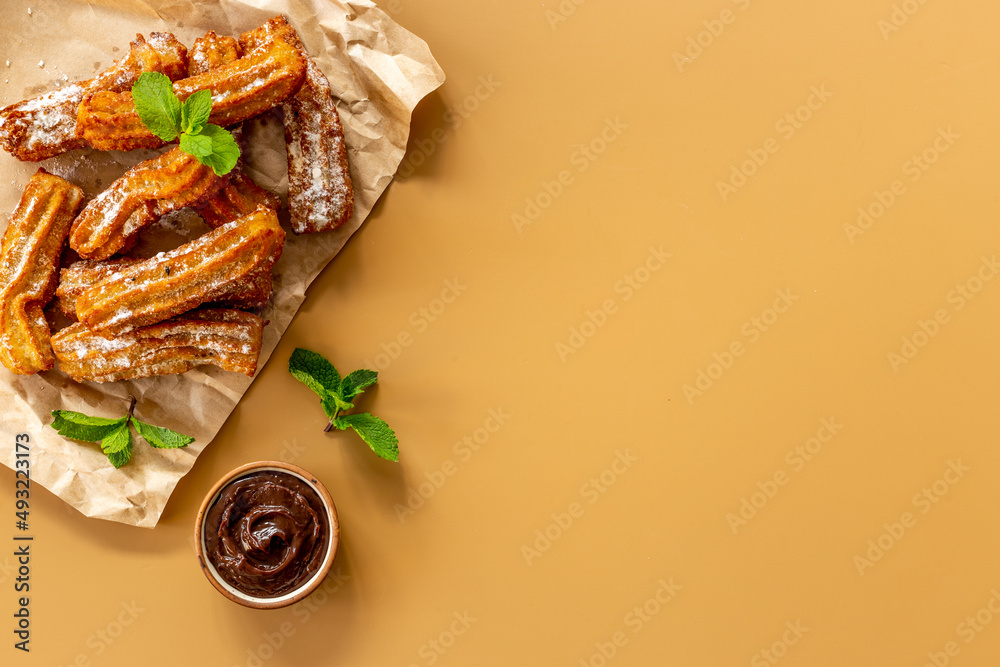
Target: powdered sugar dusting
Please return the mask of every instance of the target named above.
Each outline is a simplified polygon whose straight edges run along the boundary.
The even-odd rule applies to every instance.
[[[346,150],[337,112],[327,80],[313,59],[309,57],[306,79],[299,93],[283,105],[286,121],[289,182],[289,204],[293,228],[297,233],[321,231],[334,228],[345,222],[350,213],[353,200],[352,188],[346,166]]]

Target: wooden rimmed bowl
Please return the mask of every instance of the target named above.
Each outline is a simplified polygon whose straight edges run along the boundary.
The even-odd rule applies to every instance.
[[[257,609],[276,609],[291,605],[305,598],[319,586],[332,567],[339,543],[340,529],[337,510],[329,491],[315,476],[300,467],[280,461],[259,461],[238,467],[221,478],[210,490],[201,504],[195,523],[195,547],[200,567],[211,584],[227,598],[241,605]],[[276,597],[260,597],[249,594],[236,588],[222,578],[206,555],[205,532],[204,524],[208,511],[218,499],[221,491],[228,484],[249,474],[261,471],[274,471],[286,473],[298,478],[317,492],[325,507],[330,528],[330,538],[321,567],[309,579],[296,589]]]

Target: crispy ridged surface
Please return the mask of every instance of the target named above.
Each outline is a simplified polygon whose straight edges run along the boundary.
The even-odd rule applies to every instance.
[[[20,160],[40,161],[87,144],[75,134],[78,106],[85,96],[103,90],[119,92],[130,89],[143,71],[161,71],[173,80],[184,78],[187,73],[187,49],[169,33],[151,33],[148,40],[139,35],[130,45],[129,53],[95,78],[70,84],[59,90],[16,103],[0,110],[0,146]]]
[[[263,48],[273,39],[282,39],[299,48],[307,59],[306,77],[300,90],[283,104],[288,165],[288,200],[292,229],[297,234],[319,232],[338,228],[353,216],[354,198],[343,131],[328,80],[316,63],[304,50],[296,32],[283,16],[279,16],[240,36],[240,44],[246,51]]]
[[[52,368],[54,361],[50,345],[50,330],[42,310],[53,294],[59,258],[73,217],[83,198],[83,190],[65,180],[40,169],[28,182],[17,207],[11,216],[0,246],[0,362],[14,373],[31,374]]]
[[[99,282],[112,276],[123,268],[142,260],[127,258],[113,260],[99,261],[85,260],[76,262],[60,271],[56,296],[60,310],[69,318],[76,319],[76,300],[85,290]],[[208,306],[233,308],[245,310],[254,310],[265,306],[272,293],[272,277],[269,270],[261,270],[249,276],[225,285],[225,289],[208,303]]]
[[[127,266],[85,290],[76,300],[76,316],[91,330],[109,338],[135,329],[162,321],[217,298],[229,284],[255,274],[260,271],[269,272],[280,256],[285,235],[274,211],[261,206],[254,212],[214,230],[173,250]]]
[[[189,52],[188,63],[188,73],[190,77],[205,73],[211,70],[228,64],[240,58],[240,48],[236,39],[229,36],[221,36],[213,31],[209,31],[202,37],[197,39]]]
[[[215,175],[212,168],[202,164],[194,157],[177,147],[155,158],[139,163],[119,178],[108,188],[88,203],[73,224],[69,245],[82,257],[93,259],[106,259],[122,249],[144,228],[166,213],[198,203],[214,194],[226,181]]]
[[[208,199],[195,206],[209,227],[216,228],[254,211],[257,207],[262,205],[276,211],[280,208],[281,203],[278,197],[260,187],[246,174],[239,172],[231,176],[228,183]]]
[[[52,345],[61,370],[78,381],[106,382],[185,372],[197,366],[211,364],[226,370],[254,376],[261,349],[263,322],[257,315],[237,310],[196,310],[158,324],[147,326],[109,340],[89,330],[80,322],[58,332],[52,339]]]
[[[304,79],[306,66],[305,55],[282,39],[275,39],[265,48],[255,50],[228,64],[176,82],[173,89],[181,101],[198,91],[206,89],[212,92],[213,105],[210,122],[223,126],[228,126],[251,118],[279,104],[296,92]],[[85,96],[80,104],[77,119],[77,133],[91,146],[100,150],[126,150],[158,147],[164,143],[142,124],[135,110],[130,92],[103,91]]]

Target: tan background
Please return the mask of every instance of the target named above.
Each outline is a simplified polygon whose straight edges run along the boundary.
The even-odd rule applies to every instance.
[[[995,387],[1000,360],[1000,284],[989,265],[1000,246],[995,183],[998,112],[995,3],[725,1],[653,3],[390,0],[382,7],[430,44],[449,81],[418,108],[402,173],[362,228],[311,289],[304,308],[224,429],[177,488],[157,529],[147,531],[83,518],[41,489],[34,492],[33,653],[21,655],[4,629],[3,664],[294,665],[925,665],[993,666],[1000,655],[1000,591]],[[211,483],[238,464],[267,457],[292,461],[318,474],[336,498],[345,534],[334,572],[323,591],[289,611],[255,612],[233,606],[206,583],[195,562],[191,541],[193,515]],[[323,434],[320,406],[283,368],[295,345],[322,351],[344,370],[382,361],[381,382],[363,404],[397,428],[402,456],[398,466],[378,460],[353,436]],[[0,540],[13,534],[13,473],[0,469]],[[0,617],[14,612],[12,557],[0,555]],[[753,174],[724,199],[717,183],[731,178],[733,166]],[[879,197],[890,205],[864,229],[853,229],[860,206],[878,212]],[[423,504],[401,519],[399,508],[429,481]],[[673,255],[660,267],[650,248]]]

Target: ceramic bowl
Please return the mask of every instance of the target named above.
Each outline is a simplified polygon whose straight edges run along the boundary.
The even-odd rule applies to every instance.
[[[241,466],[222,477],[210,490],[202,503],[195,522],[195,544],[199,565],[211,584],[227,598],[241,605],[258,609],[275,609],[288,606],[305,598],[320,585],[332,566],[339,545],[340,530],[337,510],[331,495],[323,484],[313,475],[300,467],[280,461],[260,461]],[[296,589],[275,597],[257,597],[237,589],[222,578],[207,557],[204,527],[205,517],[224,487],[234,480],[258,471],[275,471],[287,473],[298,478],[314,489],[325,507],[330,528],[330,538],[321,567],[309,579]]]

